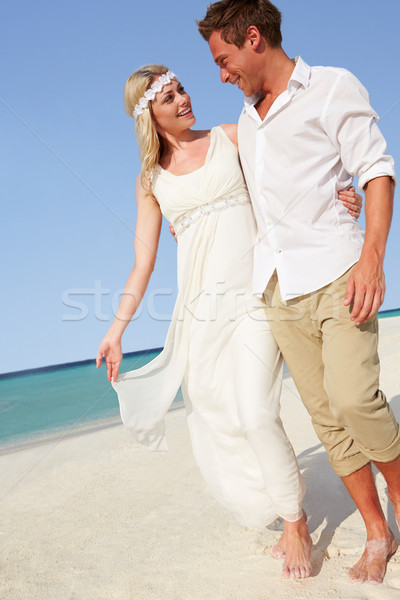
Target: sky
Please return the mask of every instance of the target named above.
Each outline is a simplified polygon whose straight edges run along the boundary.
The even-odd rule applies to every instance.
[[[0,29],[0,162],[2,291],[0,299],[2,341],[0,373],[93,358],[117,308],[119,296],[134,262],[133,237],[136,216],[134,186],[140,168],[132,120],[123,112],[122,95],[123,85],[132,71],[146,63],[164,63],[178,75],[192,98],[199,129],[209,128],[223,122],[236,122],[242,107],[242,94],[235,86],[223,85],[206,43],[197,32],[195,20],[204,17],[208,1],[155,0],[151,2],[88,0],[49,0],[3,2]],[[369,90],[372,104],[380,116],[380,127],[398,164],[400,156],[400,79],[398,75],[400,0],[338,0],[329,3],[318,0],[276,0],[283,14],[283,47],[290,58],[299,55],[310,64],[340,66],[351,70]],[[123,336],[124,352],[163,346],[176,292],[176,245],[164,222],[156,267],[141,309]],[[383,309],[400,308],[400,284],[398,261],[400,254],[400,224],[397,202],[385,265],[388,290]]]

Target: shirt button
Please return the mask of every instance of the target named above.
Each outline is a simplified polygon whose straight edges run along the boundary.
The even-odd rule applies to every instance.
[[[267,220],[267,224],[268,226],[272,225],[272,222],[269,220]]]
[[[280,249],[276,249],[275,252],[276,254],[280,254],[282,251]]]

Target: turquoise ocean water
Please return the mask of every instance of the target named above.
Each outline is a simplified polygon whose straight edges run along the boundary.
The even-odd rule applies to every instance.
[[[37,442],[41,442],[59,437],[65,434],[70,435],[120,422],[117,396],[107,379],[104,361],[101,369],[96,369],[94,360],[82,363],[62,365],[13,374],[0,375],[0,451],[7,452]],[[143,366],[159,354],[160,349],[124,355],[120,372],[128,371]],[[182,400],[179,393],[175,401]]]
[[[33,370],[29,372],[20,372],[0,375],[0,452],[8,452],[33,443],[40,442],[66,435],[71,435],[99,427],[120,423],[118,403],[116,394],[107,379],[104,363],[101,369],[97,371],[94,360],[82,363],[69,364]],[[160,353],[160,349],[140,352],[125,355],[121,367],[121,372],[128,371],[146,364]],[[400,309],[379,313],[380,318],[400,316]],[[174,402],[182,401],[180,392]]]

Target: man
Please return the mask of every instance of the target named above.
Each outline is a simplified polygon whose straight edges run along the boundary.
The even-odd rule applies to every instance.
[[[255,249],[254,292],[265,297],[272,329],[313,422],[317,434],[328,452],[330,463],[345,485],[363,517],[367,532],[366,547],[361,559],[349,572],[352,582],[382,583],[387,562],[398,547],[382,512],[371,470],[371,461],[383,472],[398,523],[400,519],[400,438],[399,427],[383,393],[379,389],[379,362],[377,354],[377,312],[385,293],[383,261],[392,214],[395,174],[392,158],[386,154],[386,144],[376,124],[377,116],[371,108],[366,90],[354,76],[344,69],[310,67],[299,57],[292,62],[281,48],[281,13],[269,0],[223,0],[209,6],[206,17],[198,23],[200,33],[207,41],[224,83],[236,84],[245,94],[245,105],[239,121],[239,150],[259,229],[259,238]],[[302,520],[290,531],[285,532],[279,546],[286,555],[283,576],[305,576],[304,566],[309,558],[308,533]],[[365,191],[366,234],[337,203],[337,191],[351,184],[353,176],[359,176],[359,187]]]

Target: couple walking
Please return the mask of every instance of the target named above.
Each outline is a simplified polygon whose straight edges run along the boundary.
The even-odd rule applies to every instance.
[[[244,93],[244,107],[237,126],[229,123],[204,132],[191,129],[195,122],[191,100],[175,74],[161,65],[149,65],[134,72],[124,87],[124,105],[134,119],[142,166],[136,188],[135,264],[128,279],[116,318],[99,347],[97,367],[105,355],[108,377],[117,391],[123,423],[133,431],[137,440],[155,450],[165,450],[164,417],[178,389],[182,387],[194,455],[204,477],[216,498],[245,525],[266,525],[279,515],[284,521],[284,533],[272,552],[283,559],[283,577],[301,578],[311,575],[311,542],[302,505],[305,488],[295,457],[279,416],[283,354],[334,471],[341,477],[366,524],[367,538],[364,554],[350,572],[352,582],[382,582],[388,560],[398,547],[380,506],[371,470],[373,462],[384,475],[396,517],[400,521],[400,429],[379,385],[379,360],[377,354],[377,311],[384,298],[383,258],[391,220],[395,173],[365,88],[345,69],[308,66],[300,57],[290,60],[281,48],[280,11],[267,0],[223,0],[209,6],[205,18],[198,23],[200,33],[208,43],[224,83],[236,84]],[[178,241],[178,295],[164,349],[156,359],[138,370],[119,375],[122,335],[145,293],[156,258],[162,215],[170,221]],[[359,200],[350,187],[354,175],[365,193],[366,233],[358,225]]]

